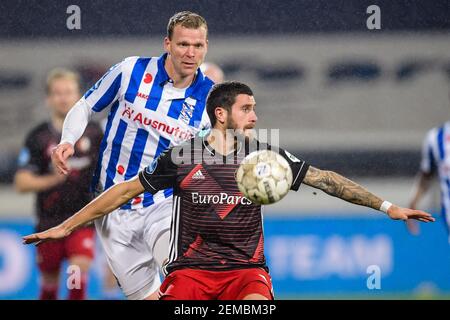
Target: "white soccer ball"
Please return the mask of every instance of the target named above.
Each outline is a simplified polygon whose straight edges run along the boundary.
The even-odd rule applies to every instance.
[[[246,197],[256,204],[262,204],[266,205],[275,203],[279,201],[287,194],[291,187],[293,178],[292,171],[287,161],[279,154],[270,150],[255,151],[246,156],[240,165],[236,173],[236,179],[239,189],[243,194]]]

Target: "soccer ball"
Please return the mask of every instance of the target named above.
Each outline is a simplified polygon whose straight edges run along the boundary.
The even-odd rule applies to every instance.
[[[293,178],[291,169],[287,161],[279,154],[270,150],[259,150],[251,153],[242,161],[236,173],[236,180],[240,191],[255,204],[264,204],[264,205],[276,203],[280,200],[287,194],[291,187]]]

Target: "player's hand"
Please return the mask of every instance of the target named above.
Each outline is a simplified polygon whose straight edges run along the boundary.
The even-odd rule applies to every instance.
[[[30,244],[35,243],[35,245],[39,245],[43,242],[50,240],[55,240],[63,238],[69,235],[71,233],[61,226],[57,226],[42,232],[29,235],[23,237],[23,244]]]
[[[424,222],[434,222],[435,220],[432,216],[432,215],[426,212],[420,210],[416,210],[407,208],[399,207],[395,205],[391,205],[387,213],[390,218],[396,220],[403,220],[405,221],[409,219],[413,219],[418,220]]]
[[[52,150],[52,154],[51,156],[52,162],[54,166],[58,171],[59,172],[65,175],[69,174],[70,168],[67,163],[67,159],[70,157],[74,154],[74,149],[73,145],[67,142],[64,142],[66,143],[59,144]]]

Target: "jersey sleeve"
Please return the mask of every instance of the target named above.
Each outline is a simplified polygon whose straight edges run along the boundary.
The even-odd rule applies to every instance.
[[[17,161],[18,169],[23,169],[31,171],[35,173],[38,173],[42,165],[41,148],[39,143],[33,138],[33,134],[31,134],[26,137],[25,143],[20,152]]]
[[[427,174],[431,174],[435,172],[436,168],[436,159],[433,146],[437,140],[437,133],[435,129],[429,131],[424,140],[422,146],[422,152],[420,168],[421,171]]]
[[[307,172],[310,165],[303,160],[300,159],[296,157],[287,151],[281,148],[279,148],[279,154],[285,159],[286,159],[290,166],[293,174],[293,180],[291,188],[291,190],[297,191],[299,188]]]
[[[91,107],[87,103],[83,96],[71,109],[66,116],[63,124],[63,128],[60,143],[70,142],[73,146],[79,140],[86,128],[91,117],[92,113]]]
[[[122,78],[122,73],[123,65],[127,62],[129,58],[117,64],[112,66],[83,96],[86,102],[91,108],[95,112],[99,112],[111,105],[114,101],[118,99],[120,93],[120,89]]]
[[[146,190],[147,191],[153,194],[161,190],[174,187],[176,183],[176,179],[177,167],[173,162],[171,158],[172,148],[163,153],[148,166],[143,170],[139,173],[139,177],[140,181]]]

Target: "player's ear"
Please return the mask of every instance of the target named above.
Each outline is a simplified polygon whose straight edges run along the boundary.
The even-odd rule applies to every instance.
[[[216,106],[215,111],[216,120],[222,124],[226,122],[227,118],[227,110],[221,107],[217,107]]]
[[[166,36],[164,39],[164,48],[165,52],[169,53],[170,49],[170,45],[171,43],[170,39]]]

